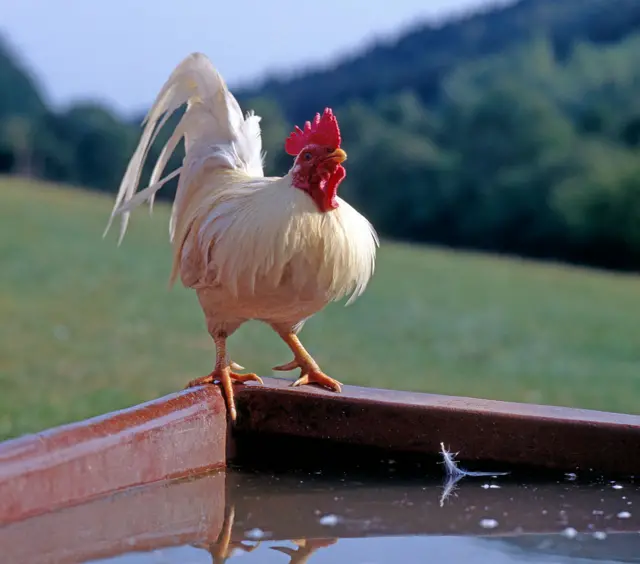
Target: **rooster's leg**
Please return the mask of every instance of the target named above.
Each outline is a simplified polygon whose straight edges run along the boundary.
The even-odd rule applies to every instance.
[[[226,344],[227,335],[224,333],[217,333],[213,337],[216,347],[216,361],[215,368],[209,375],[190,381],[186,387],[188,388],[206,384],[214,384],[217,380],[221,385],[231,419],[235,422],[237,414],[234,399],[233,383],[238,382],[243,383],[249,381],[256,381],[263,385],[262,379],[254,373],[241,374],[234,371],[243,368],[235,363],[227,361]]]
[[[224,563],[231,557],[236,549],[249,553],[254,551],[260,546],[261,542],[257,541],[254,545],[248,545],[241,541],[231,541],[235,517],[235,510],[234,506],[227,506],[225,509],[225,515],[221,530],[215,543],[206,544],[200,543],[192,545],[195,547],[207,550],[211,555],[213,559],[213,564]]]
[[[301,369],[300,377],[291,386],[297,386],[310,384],[314,383],[337,392],[341,392],[341,383],[322,372],[316,362],[305,349],[295,333],[291,332],[283,332],[275,329],[294,354],[294,360],[284,365],[274,367],[273,370],[280,371],[288,371],[297,368]]]

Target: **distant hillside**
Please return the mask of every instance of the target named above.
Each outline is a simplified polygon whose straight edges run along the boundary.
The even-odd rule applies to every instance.
[[[328,105],[336,109],[349,158],[347,178],[340,193],[367,215],[384,237],[582,263],[617,269],[640,270],[640,0],[522,0],[512,5],[491,8],[437,25],[419,25],[394,41],[380,43],[329,68],[303,71],[293,78],[274,78],[257,87],[236,93],[243,105],[261,114],[267,174],[283,174],[291,165],[291,157],[284,153],[283,141],[294,123],[300,124]],[[36,85],[9,48],[0,44],[0,173],[9,171],[105,191],[115,191],[140,133],[139,123],[124,122],[98,103],[75,104],[61,113],[46,109]],[[171,132],[167,129],[160,135],[147,166],[145,182],[161,145]],[[160,192],[159,198],[172,198],[175,180]],[[169,164],[169,171],[179,167],[182,155],[176,153]]]
[[[426,23],[415,28],[393,42],[381,42],[365,51],[346,58],[333,68],[318,70],[310,69],[301,71],[296,77],[282,80],[274,77],[259,86],[238,93],[240,98],[267,97],[275,99],[290,120],[297,122],[305,120],[319,109],[328,106],[339,107],[351,100],[369,101],[405,90],[416,92],[424,102],[434,102],[441,96],[443,79],[458,65],[506,51],[540,36],[548,37],[558,55],[563,58],[579,40],[605,44],[618,41],[640,28],[640,2],[633,0],[523,0],[514,4],[498,9],[490,8],[437,26]]]
[[[9,115],[32,115],[44,112],[46,107],[35,83],[28,71],[21,64],[8,45],[0,37],[0,86],[0,119]]]

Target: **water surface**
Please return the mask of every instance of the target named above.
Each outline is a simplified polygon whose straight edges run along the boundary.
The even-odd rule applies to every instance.
[[[220,532],[204,528],[200,538],[193,538],[187,543],[163,535],[154,549],[136,550],[136,541],[131,543],[131,550],[104,558],[84,561],[96,564],[196,564],[227,561],[245,563],[383,563],[454,562],[504,564],[527,562],[579,564],[640,562],[640,487],[632,481],[599,480],[583,482],[570,475],[558,480],[542,482],[530,481],[523,482],[507,477],[464,478],[454,484],[428,478],[394,477],[392,461],[388,476],[369,479],[358,476],[337,475],[325,476],[319,472],[259,472],[229,471],[224,476],[224,507]]]

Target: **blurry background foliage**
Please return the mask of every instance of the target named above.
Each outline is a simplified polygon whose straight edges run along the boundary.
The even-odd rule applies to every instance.
[[[294,123],[300,124],[326,105],[337,109],[349,155],[349,176],[343,193],[370,216],[385,237],[557,259],[619,269],[637,268],[640,264],[640,175],[640,4],[635,0],[582,0],[578,2],[523,0],[513,6],[480,12],[439,27],[417,27],[393,43],[381,43],[328,69],[303,71],[288,79],[271,78],[253,89],[235,92],[245,108],[262,114],[268,174],[285,173],[291,160],[283,151],[283,139]],[[14,172],[102,191],[115,191],[139,133],[140,116],[127,122],[96,103],[79,103],[57,114],[48,109],[32,78],[5,42],[0,44],[0,172]],[[176,155],[169,168],[177,166],[181,157]],[[172,190],[165,190],[161,197],[172,198]]]

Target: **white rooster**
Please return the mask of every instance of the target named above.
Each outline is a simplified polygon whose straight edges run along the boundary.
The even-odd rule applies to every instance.
[[[264,177],[260,117],[250,112],[245,116],[220,75],[205,55],[194,52],[176,67],[157,97],[144,122],[144,130],[121,183],[105,236],[116,214],[123,215],[119,243],[126,232],[130,211],[147,200],[152,206],[155,193],[170,179],[180,175],[169,226],[173,252],[172,285],[179,273],[183,285],[195,289],[216,347],[215,369],[208,375],[190,382],[188,386],[220,382],[232,420],[236,419],[232,383],[252,380],[263,383],[257,375],[237,373],[243,368],[228,359],[226,340],[247,320],[260,320],[270,325],[293,352],[294,360],[273,370],[302,369],[293,386],[315,383],[340,393],[342,384],[323,373],[296,336],[307,319],[330,303],[350,294],[349,303],[364,291],[374,271],[378,238],[372,225],[350,205],[337,196],[337,188],[347,173],[341,164],[346,159],[336,118],[330,109],[291,133],[285,144],[286,152],[295,157],[292,168],[284,177]],[[136,194],[141,172],[151,144],[170,115],[186,103],[188,108],[157,159],[148,187]],[[161,179],[166,163],[183,136],[185,141],[185,157],[181,167]]]

